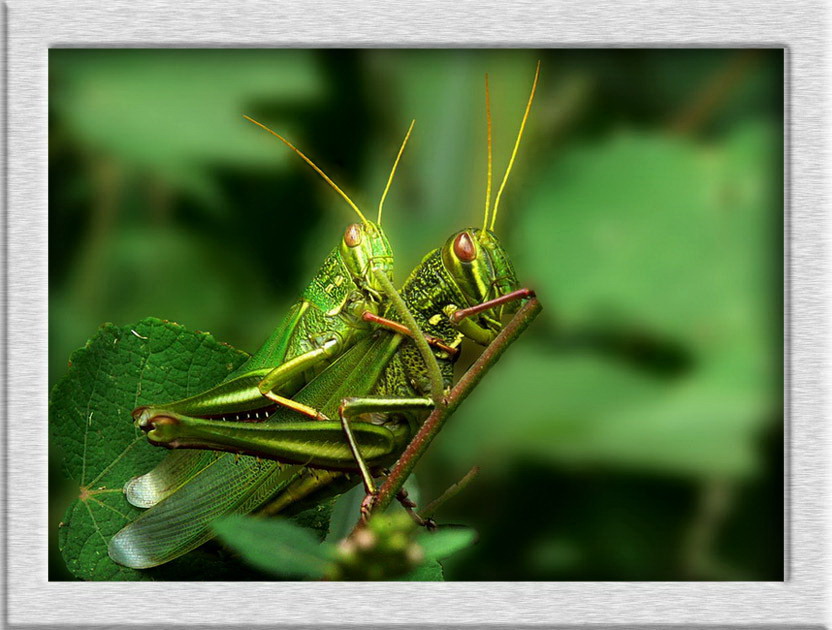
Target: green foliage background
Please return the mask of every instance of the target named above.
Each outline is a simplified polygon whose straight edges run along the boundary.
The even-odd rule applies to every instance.
[[[781,50],[419,50],[309,51],[299,50],[52,50],[50,59],[50,388],[66,372],[66,359],[106,322],[124,325],[151,316],[172,320],[252,352],[275,325],[353,216],[337,196],[284,146],[241,118],[247,113],[288,136],[372,215],[409,119],[418,119],[385,209],[384,224],[396,252],[398,280],[454,230],[481,223],[485,183],[484,72],[490,73],[496,174],[503,174],[538,58],[543,61],[540,87],[497,223],[524,283],[537,289],[546,310],[447,426],[418,469],[421,495],[429,501],[476,464],[483,469],[477,480],[438,514],[438,521],[463,523],[479,531],[479,543],[444,562],[447,580],[565,580],[782,579],[783,521],[782,307],[783,297],[783,55]],[[52,449],[50,533],[77,492],[60,474],[60,453]],[[68,576],[58,553],[50,554],[53,580]]]

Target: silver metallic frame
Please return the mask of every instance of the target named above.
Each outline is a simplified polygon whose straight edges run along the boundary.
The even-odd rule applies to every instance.
[[[823,545],[829,429],[823,420],[823,347],[815,338],[823,325],[825,285],[822,244],[824,175],[830,171],[820,108],[824,101],[823,2],[806,0],[763,4],[749,0],[704,0],[694,3],[668,3],[657,0],[531,2],[422,0],[410,3],[374,0],[263,2],[250,3],[129,1],[9,2],[6,10],[7,148],[7,298],[5,454],[5,622],[15,625],[121,625],[142,623],[154,628],[171,624],[308,626],[464,624],[498,626],[604,624],[624,627],[676,624],[691,626],[823,626],[828,556]],[[786,335],[787,377],[786,582],[641,583],[309,583],[80,583],[47,581],[47,374],[47,52],[49,47],[365,47],[555,47],[572,46],[726,47],[784,47],[786,51],[786,208]]]

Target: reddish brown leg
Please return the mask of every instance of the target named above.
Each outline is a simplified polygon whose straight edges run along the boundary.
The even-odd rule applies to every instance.
[[[436,523],[430,518],[427,519],[423,518],[415,512],[416,503],[409,499],[407,491],[402,487],[397,494],[396,498],[412,519],[419,527],[423,526],[430,530],[437,528],[436,527]]]
[[[311,407],[276,394],[270,391],[263,394],[265,397],[279,405],[283,406],[298,412],[314,420],[320,421],[329,420],[329,418],[317,410]]]
[[[364,523],[368,518],[372,509],[376,497],[376,493],[366,494],[361,504],[360,509],[361,519]]]
[[[416,503],[411,500],[406,489],[401,488],[397,494],[396,498],[411,518],[418,526],[422,526],[431,531],[437,528],[436,522],[431,518],[423,518],[415,512]],[[361,517],[362,521],[366,521],[370,514],[377,494],[376,491],[365,495],[360,508]],[[385,478],[390,472],[386,470],[380,471]]]
[[[406,336],[413,337],[413,333],[406,327],[400,323],[377,315],[366,311],[362,315],[363,321],[371,322],[387,328]],[[458,348],[451,347],[434,337],[427,335],[423,335],[428,344],[448,353],[449,355],[453,356],[459,352]]]
[[[535,297],[535,293],[532,289],[522,288],[479,304],[463,309],[458,310],[451,314],[450,318],[451,324],[457,324],[464,319],[512,301]]]

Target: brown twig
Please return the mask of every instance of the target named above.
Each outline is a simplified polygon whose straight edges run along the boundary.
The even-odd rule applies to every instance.
[[[452,389],[446,400],[446,404],[437,408],[432,412],[405,450],[379,489],[371,508],[371,512],[383,510],[392,502],[416,464],[448,418],[479,383],[483,376],[528,326],[542,308],[537,298],[533,297],[523,305],[495,339],[483,352]],[[362,527],[360,522],[354,531]]]

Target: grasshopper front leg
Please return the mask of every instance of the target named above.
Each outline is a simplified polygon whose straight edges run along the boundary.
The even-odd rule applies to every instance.
[[[415,333],[402,324],[393,320],[378,315],[368,311],[365,311],[362,316],[363,321],[371,322],[403,335],[414,338]],[[460,349],[449,345],[437,338],[423,333],[422,335],[428,345],[444,352],[450,357],[457,355]]]
[[[329,419],[317,409],[283,396],[279,393],[284,386],[307,371],[325,364],[343,352],[343,345],[337,337],[331,337],[320,347],[286,361],[269,372],[258,384],[258,390],[262,395],[278,405],[294,410],[313,419],[322,421]]]
[[[497,297],[463,309],[450,304],[446,309],[446,313],[452,326],[456,327],[465,337],[483,346],[488,346],[496,337],[502,327],[499,323],[481,314],[500,306],[521,300],[535,297],[535,292],[528,288],[521,288]],[[479,314],[487,322],[497,324],[490,327],[481,325],[471,318]]]
[[[292,409],[315,420],[329,420],[326,416],[318,410],[283,396],[279,393],[281,388],[306,371],[325,364],[343,352],[342,343],[335,336],[325,342],[321,347],[298,356],[280,365],[267,374],[257,385],[261,394],[276,404]],[[415,333],[402,324],[366,310],[361,317],[363,321],[375,324],[400,334],[413,338]],[[457,354],[459,350],[430,335],[423,335],[426,342],[431,346],[453,356]]]

